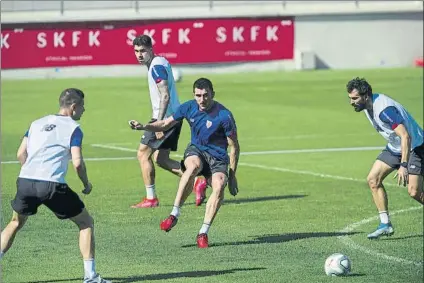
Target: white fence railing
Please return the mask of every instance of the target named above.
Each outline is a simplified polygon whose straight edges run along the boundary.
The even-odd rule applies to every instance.
[[[190,8],[194,7],[212,10],[215,8],[229,6],[262,6],[270,4],[280,4],[283,9],[288,9],[305,6],[316,5],[328,5],[349,4],[353,7],[360,8],[361,3],[370,2],[365,0],[361,1],[66,1],[62,0],[46,1],[1,1],[1,12],[5,12],[58,11],[63,15],[68,11],[95,10],[116,9],[133,9],[137,14],[144,9],[160,9],[161,7],[172,8],[183,8],[185,7]],[[375,1],[380,3],[387,2],[384,4],[391,5],[395,4],[400,5],[413,2],[423,2],[421,1]]]

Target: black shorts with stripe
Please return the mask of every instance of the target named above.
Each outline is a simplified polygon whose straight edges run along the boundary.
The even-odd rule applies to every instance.
[[[36,214],[39,206],[44,205],[50,209],[59,219],[67,219],[76,216],[82,212],[85,206],[77,194],[66,184],[32,179],[18,178],[16,182],[17,190],[15,197],[11,202],[13,210],[22,215],[26,215],[28,216]]]

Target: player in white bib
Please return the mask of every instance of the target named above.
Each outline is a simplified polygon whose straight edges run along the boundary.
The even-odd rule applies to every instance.
[[[15,197],[12,201],[13,215],[11,220],[1,234],[1,248],[0,259],[9,250],[17,233],[25,224],[29,216],[36,214],[39,206],[44,205],[50,209],[59,219],[70,219],[79,227],[79,244],[84,263],[84,283],[110,283],[112,282],[101,278],[95,269],[94,250],[93,219],[87,211],[84,204],[79,197],[67,184],[65,178],[67,174],[69,161],[71,161],[84,187],[83,194],[90,194],[92,186],[88,179],[86,169],[81,150],[83,135],[79,125],[76,121],[80,119],[84,111],[84,94],[80,89],[71,88],[63,91],[59,99],[60,109],[58,114],[46,116],[32,122],[29,129],[23,138],[17,154],[22,167],[17,181],[17,192]]]
[[[146,35],[142,35],[133,39],[133,44],[135,55],[140,64],[145,65],[148,69],[148,81],[150,97],[152,108],[152,114],[150,122],[158,120],[162,120],[174,114],[180,104],[172,71],[172,67],[166,58],[154,54],[152,43],[152,39]],[[134,208],[143,208],[156,207],[160,204],[156,194],[155,183],[155,168],[153,163],[153,159],[158,166],[176,175],[181,177],[183,173],[179,162],[170,158],[170,151],[176,151],[182,125],[182,121],[170,129],[164,132],[156,133],[144,130],[138,150],[137,155],[141,169],[142,175],[146,190],[146,197],[139,203],[132,206]],[[204,201],[207,184],[205,178],[198,178],[195,182],[196,200],[196,204],[199,205]]]
[[[391,98],[386,95],[372,92],[372,87],[365,79],[355,78],[348,82],[347,86],[347,90],[350,101],[356,112],[360,112],[364,110],[366,116],[372,125],[388,142],[386,147],[377,158],[369,173],[367,180],[372,193],[373,199],[379,213],[380,219],[380,223],[376,231],[368,235],[368,239],[376,239],[383,235],[392,235],[394,230],[389,217],[388,202],[387,194],[383,184],[384,179],[393,171],[397,170],[398,185],[407,186],[410,197],[424,205],[423,179],[424,173],[424,149],[423,130],[403,106]]]

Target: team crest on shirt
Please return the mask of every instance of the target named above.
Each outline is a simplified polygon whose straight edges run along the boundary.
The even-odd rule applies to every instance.
[[[206,122],[206,127],[209,128],[212,126],[212,122],[208,120]]]

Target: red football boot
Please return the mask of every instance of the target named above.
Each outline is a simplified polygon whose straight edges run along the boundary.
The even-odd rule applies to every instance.
[[[179,219],[172,215],[170,215],[164,220],[160,223],[160,229],[166,232],[168,232],[177,224],[178,220]]]
[[[205,194],[207,186],[207,182],[205,178],[197,178],[194,184],[194,190],[196,194],[196,206],[200,206],[204,201],[206,198],[206,194]]]
[[[202,233],[197,236],[197,244],[198,248],[208,248],[208,238],[207,234]]]
[[[150,208],[157,207],[159,206],[159,202],[158,198],[150,199],[144,198],[141,202],[131,206],[131,208]]]

